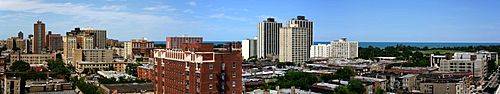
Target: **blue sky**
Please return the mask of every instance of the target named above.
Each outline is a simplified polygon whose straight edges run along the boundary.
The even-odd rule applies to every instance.
[[[469,0],[50,0],[0,0],[0,38],[4,39],[17,34],[20,30],[26,33],[33,33],[33,23],[37,20],[43,20],[47,25],[47,29],[57,33],[63,33],[69,31],[75,27],[92,27],[108,30],[108,38],[127,40],[145,37],[151,40],[164,40],[166,36],[178,36],[182,35],[201,36],[206,40],[239,40],[254,37],[257,31],[256,24],[268,17],[274,17],[280,22],[284,22],[298,15],[303,15],[307,18],[314,21],[314,40],[319,41],[331,41],[345,36],[351,40],[364,41],[407,42],[500,42],[500,5],[500,1],[492,0],[483,0],[479,1]]]

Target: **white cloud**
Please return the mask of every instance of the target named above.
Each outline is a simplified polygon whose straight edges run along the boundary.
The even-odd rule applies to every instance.
[[[194,13],[194,11],[190,9],[187,9],[182,12],[186,13]]]
[[[99,9],[105,10],[118,11],[128,8],[126,7],[128,6],[122,5],[106,5],[108,6],[104,6]]]
[[[192,6],[196,6],[198,4],[196,2],[192,1],[191,1],[187,3],[188,5]]]
[[[28,24],[33,24],[29,21],[35,21],[39,18],[46,18],[41,20],[47,21],[48,26],[51,30],[55,30],[59,32],[64,32],[77,26],[89,26],[108,30],[108,36],[112,38],[127,39],[137,37],[142,37],[144,36],[153,37],[157,39],[161,39],[168,34],[178,29],[176,28],[166,28],[165,26],[181,27],[187,22],[183,21],[177,21],[180,19],[174,19],[169,16],[145,14],[135,12],[119,11],[114,11],[121,8],[119,7],[97,7],[93,5],[89,5],[69,3],[53,3],[40,0],[0,0],[0,13],[10,12],[15,13],[25,13],[35,16],[17,17],[13,17],[22,19],[21,25],[29,22]],[[8,30],[19,25],[9,25],[7,26],[0,26],[4,30]],[[1,16],[0,20],[10,20],[8,16]],[[50,18],[46,16],[50,14]],[[26,27],[22,29],[30,29]],[[51,18],[53,19],[46,19]]]
[[[224,13],[221,13],[217,14],[209,15],[208,17],[212,18],[225,19],[233,20],[238,21],[246,21],[249,19],[242,17],[238,17],[225,15]]]
[[[222,7],[218,8],[212,10],[214,11],[223,12],[238,11],[243,12],[249,11],[249,9],[244,9],[246,8],[241,9],[229,8]]]
[[[106,10],[99,10],[93,9],[86,5],[82,5],[69,3],[46,3],[38,1],[30,0],[9,0],[5,1],[0,1],[0,10],[9,11],[23,12],[38,13],[50,13],[62,15],[75,16],[79,16],[94,19],[100,21],[121,21],[126,20],[137,23],[151,23],[151,21],[159,22],[163,22],[165,23],[173,21],[170,17],[164,16],[147,15],[134,13],[125,12],[121,12]]]
[[[168,12],[173,11],[177,10],[177,9],[171,6],[167,5],[158,5],[156,6],[152,6],[143,8],[144,10],[151,11],[170,11]]]

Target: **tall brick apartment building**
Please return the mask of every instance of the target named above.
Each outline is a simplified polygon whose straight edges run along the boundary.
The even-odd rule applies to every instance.
[[[154,49],[155,65],[155,80],[152,81],[155,83],[155,90],[156,94],[241,94],[242,90],[242,57],[240,51],[233,50],[230,48],[226,49],[222,48],[213,48],[213,44],[202,44],[197,43],[193,44],[181,44],[180,49]]]

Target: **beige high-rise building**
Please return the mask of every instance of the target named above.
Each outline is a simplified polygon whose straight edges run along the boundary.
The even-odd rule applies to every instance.
[[[358,42],[356,41],[347,41],[347,38],[341,38],[340,40],[332,41],[331,44],[331,55],[334,59],[335,58],[349,59],[358,57]]]
[[[303,63],[309,60],[310,56],[310,48],[312,44],[313,46],[313,22],[307,19],[305,19],[305,16],[297,16],[297,18],[293,18],[292,20],[288,21],[288,26],[280,28],[279,35],[279,61],[282,62],[288,62]]]
[[[82,28],[81,30],[86,33],[87,33],[93,37],[94,38],[93,42],[93,46],[98,49],[102,49],[106,48],[106,44],[107,36],[106,32],[107,32],[106,30],[102,30],[93,28]]]
[[[267,18],[266,20],[259,23],[257,27],[258,28],[257,49],[257,56],[258,58],[262,58],[269,57],[278,56],[279,52],[279,31],[282,26],[282,23],[280,23],[276,22],[274,18]]]
[[[20,48],[17,50],[21,51],[26,50],[25,40],[22,39],[18,37],[11,37],[7,39],[6,42],[7,49],[13,49],[14,47],[15,44],[15,47]]]
[[[113,50],[109,49],[75,49],[73,55],[74,57],[72,61],[74,66],[78,66],[78,64],[85,62],[94,62],[99,63],[108,62],[112,62],[113,60]]]
[[[63,50],[64,54],[63,59],[66,60],[65,62],[70,64],[73,58],[73,53],[75,49],[90,49],[94,48],[94,38],[91,34],[81,31],[80,28],[76,28],[73,30],[70,31],[72,32],[67,32],[65,37],[62,39],[64,40],[63,45]]]

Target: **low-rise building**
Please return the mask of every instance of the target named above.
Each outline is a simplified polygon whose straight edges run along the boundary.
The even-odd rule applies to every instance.
[[[496,61],[497,59],[496,53],[492,52],[481,51],[479,52],[474,53],[468,52],[457,52],[452,55],[451,54],[443,55],[436,55],[432,54],[431,57],[431,66],[439,68],[439,71],[460,72],[472,72],[473,76],[479,78],[483,78],[487,68],[487,62],[490,61]]]
[[[469,90],[471,90],[470,86],[472,81],[471,82],[471,77],[473,76],[447,76],[443,75],[437,76],[433,74],[429,74],[427,75],[418,75],[422,77],[418,77],[420,78],[426,78],[422,80],[419,85],[420,91],[420,93],[429,94],[468,94]]]
[[[17,55],[10,55],[10,62],[22,61],[26,62],[30,64],[47,64],[47,61],[51,60],[55,60],[55,54],[23,54],[19,55],[15,54]]]
[[[124,72],[110,71],[98,71],[97,73],[101,76],[105,78],[109,78],[107,79],[113,78],[118,79],[122,77],[127,79],[132,78],[137,78]]]
[[[3,88],[3,94],[21,94],[21,78],[19,77],[4,77]]]
[[[68,90],[72,90],[73,88],[72,84],[69,82],[63,79],[50,79],[48,80],[30,80],[26,81],[26,83],[25,87],[27,91],[27,92],[31,93],[38,92],[44,92],[57,91]]]
[[[152,64],[143,64],[142,66],[138,66],[137,70],[138,78],[146,79],[151,80],[155,79],[154,78],[154,65]]]
[[[76,70],[92,69],[97,69],[102,70],[112,67],[114,68],[114,71],[125,72],[126,66],[128,64],[132,64],[129,62],[81,62],[83,63],[79,63],[76,68],[78,69]]]
[[[155,94],[154,91],[154,85],[151,83],[129,83],[125,84],[104,84],[100,85],[100,91],[102,91],[102,94]]]

